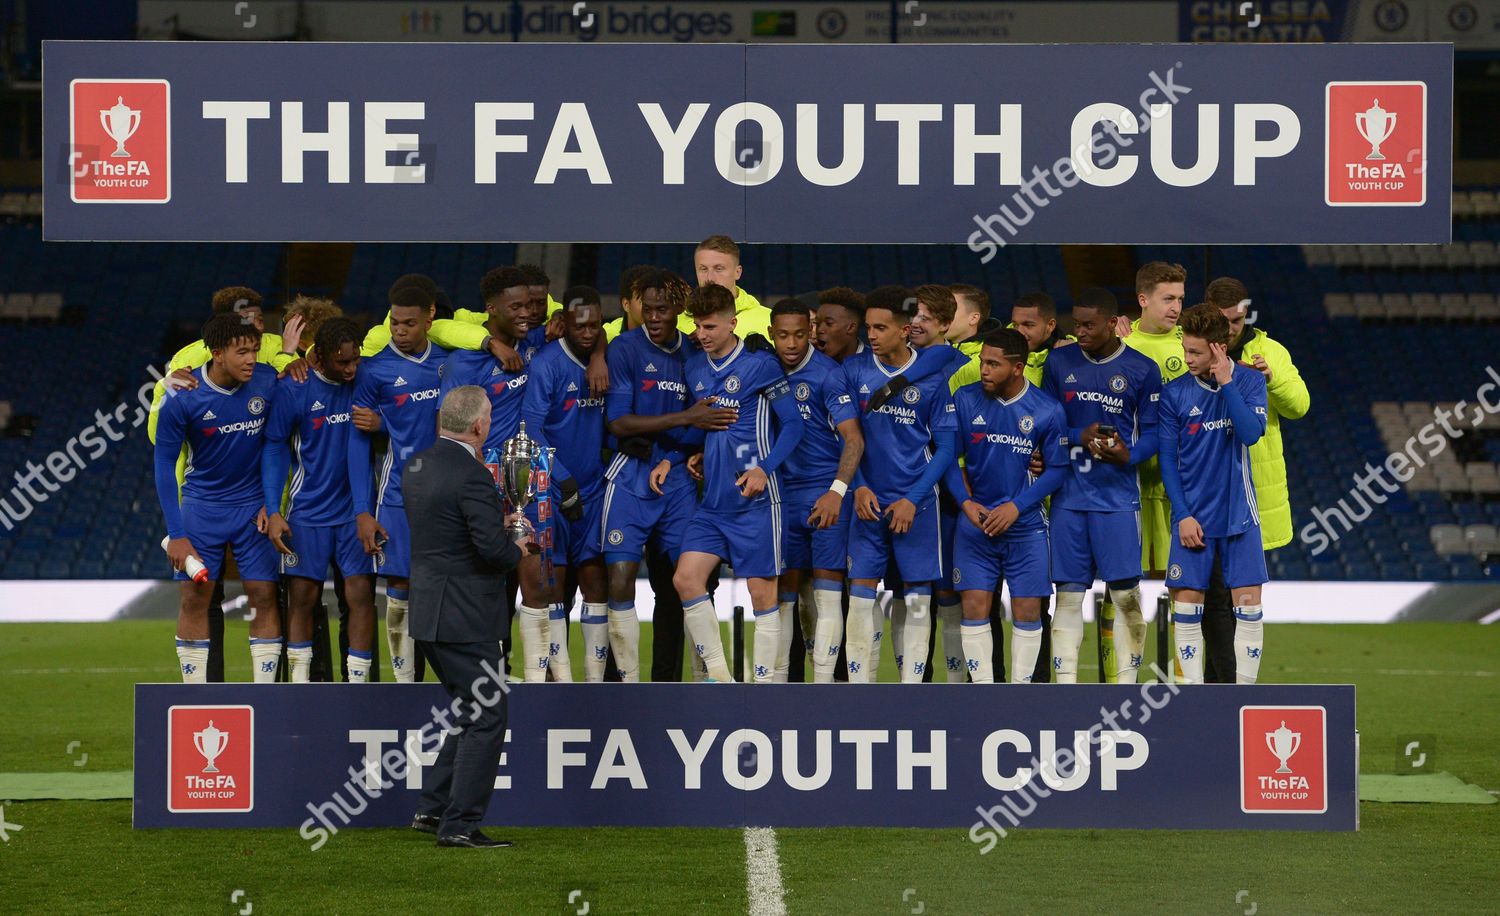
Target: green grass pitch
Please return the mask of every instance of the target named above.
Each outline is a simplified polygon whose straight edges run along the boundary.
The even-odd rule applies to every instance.
[[[731,829],[513,829],[498,825],[491,832],[517,841],[514,849],[485,852],[435,849],[430,838],[401,829],[345,830],[315,853],[291,829],[134,831],[129,801],[108,802],[4,802],[4,821],[21,826],[0,847],[0,911],[8,913],[316,913],[411,912],[610,913],[744,913],[749,909],[744,832]],[[1500,806],[1364,804],[1359,833],[1016,830],[986,856],[966,838],[967,829],[786,829],[776,831],[786,911],[793,914],[1058,912],[1161,913],[1461,912],[1494,910],[1494,863],[1500,860]],[[1402,763],[1398,743],[1411,735],[1433,735],[1436,766],[1489,790],[1500,789],[1500,627],[1437,623],[1374,625],[1269,625],[1262,681],[1356,683],[1363,773],[1394,773]],[[0,671],[7,675],[0,715],[0,771],[71,771],[83,752],[89,769],[120,770],[131,767],[132,684],[177,679],[169,621],[98,624],[0,624]],[[242,620],[228,629],[230,679],[249,679]],[[882,679],[895,676],[888,657]]]

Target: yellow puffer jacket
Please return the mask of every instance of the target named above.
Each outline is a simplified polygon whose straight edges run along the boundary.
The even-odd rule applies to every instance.
[[[1252,365],[1256,355],[1263,356],[1271,372],[1268,388],[1267,428],[1264,435],[1249,451],[1262,531],[1263,547],[1268,550],[1283,546],[1293,539],[1293,526],[1281,429],[1282,418],[1296,420],[1304,416],[1310,408],[1310,395],[1286,348],[1259,329],[1246,328],[1247,338],[1238,359]]]

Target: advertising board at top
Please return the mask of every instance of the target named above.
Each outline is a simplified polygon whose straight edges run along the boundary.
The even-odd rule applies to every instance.
[[[43,50],[47,170],[44,233],[52,240],[269,241],[684,241],[723,231],[747,242],[965,244],[984,260],[1015,243],[1440,243],[1450,236],[1452,48],[1446,45],[954,45],[941,46],[415,44],[48,42]]]

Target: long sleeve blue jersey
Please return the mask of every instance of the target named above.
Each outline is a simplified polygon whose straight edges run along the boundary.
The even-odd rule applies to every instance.
[[[1267,421],[1267,387],[1261,372],[1235,365],[1230,383],[1219,387],[1187,373],[1168,383],[1162,392],[1159,429],[1162,475],[1172,507],[1173,526],[1190,516],[1196,519],[1208,538],[1240,534],[1259,521],[1248,450],[1265,432]]]
[[[362,361],[356,378],[352,406],[375,409],[381,417],[381,429],[389,438],[389,447],[382,461],[375,487],[371,483],[370,435],[352,428],[349,439],[349,467],[351,495],[356,513],[372,513],[372,505],[403,506],[400,483],[402,469],[410,456],[429,447],[437,436],[437,413],[440,402],[440,369],[450,352],[429,342],[422,355],[410,355],[401,351],[392,343],[375,355]]]
[[[1115,352],[1097,361],[1077,345],[1051,350],[1043,371],[1043,390],[1062,405],[1068,428],[1066,444],[1072,471],[1056,495],[1054,505],[1078,511],[1109,511],[1138,510],[1141,499],[1136,466],[1157,452],[1156,422],[1161,385],[1160,371],[1155,362],[1121,342]],[[1095,460],[1080,442],[1081,430],[1095,423],[1114,425],[1131,451],[1131,464],[1122,466]]]

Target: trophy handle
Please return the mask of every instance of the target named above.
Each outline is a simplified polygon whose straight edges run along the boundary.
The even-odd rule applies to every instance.
[[[125,140],[129,140],[138,129],[140,125],[142,117],[142,112],[133,110],[129,113],[132,115],[131,123],[126,134]]]
[[[1370,140],[1367,128],[1367,119],[1364,112],[1358,112],[1354,115],[1357,129],[1363,139],[1367,142],[1374,142]]]
[[[1288,759],[1295,755],[1300,746],[1301,740],[1301,733],[1293,733],[1292,747],[1288,755]]]
[[[1268,749],[1273,755],[1279,757],[1275,749],[1274,734],[1273,732],[1267,732],[1265,735],[1265,742]]]

